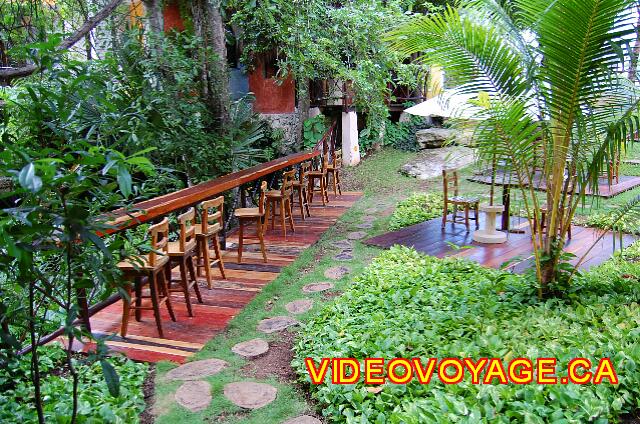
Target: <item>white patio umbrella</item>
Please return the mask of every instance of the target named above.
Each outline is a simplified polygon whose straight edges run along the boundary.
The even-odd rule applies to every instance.
[[[407,114],[426,117],[433,116],[437,116],[445,118],[477,119],[476,115],[480,112],[480,108],[468,102],[470,100],[477,96],[473,94],[457,94],[450,92],[445,92],[433,98],[404,110]]]

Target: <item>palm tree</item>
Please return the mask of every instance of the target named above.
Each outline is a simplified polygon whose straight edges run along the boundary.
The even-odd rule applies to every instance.
[[[634,0],[461,0],[457,9],[449,8],[441,15],[419,16],[391,32],[387,38],[395,50],[407,55],[419,53],[425,62],[443,66],[450,85],[457,87],[457,92],[479,94],[476,105],[481,107],[481,121],[474,133],[481,157],[489,163],[495,159],[504,164],[507,172],[517,178],[531,225],[539,223],[543,206],[536,195],[533,182],[536,177],[546,184],[547,232],[543,235],[539,225],[532,237],[540,295],[564,278],[563,253],[567,232],[577,208],[585,201],[587,187],[597,191],[599,178],[613,166],[618,156],[640,125],[639,95],[636,87],[622,72],[626,58],[619,44],[634,33],[636,20]],[[640,199],[625,206],[628,211],[640,208]]]

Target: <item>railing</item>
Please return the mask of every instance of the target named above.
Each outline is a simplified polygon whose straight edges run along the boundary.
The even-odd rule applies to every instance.
[[[155,220],[213,198],[225,192],[262,178],[288,167],[297,165],[321,155],[333,141],[336,126],[335,122],[325,134],[318,144],[323,146],[323,150],[315,149],[313,151],[296,153],[264,163],[233,173],[181,190],[135,204],[131,208],[112,211],[105,215],[110,219],[109,224],[112,228],[106,231],[102,236],[121,232],[149,221]],[[90,317],[119,300],[121,295],[115,294],[97,304],[89,307],[84,289],[80,289],[77,294],[79,306],[80,318],[75,321],[73,325],[82,325],[87,331],[91,332]],[[60,328],[54,332],[41,338],[39,345],[47,344],[63,334],[65,328]],[[18,354],[24,354],[30,352],[30,346],[21,350]]]

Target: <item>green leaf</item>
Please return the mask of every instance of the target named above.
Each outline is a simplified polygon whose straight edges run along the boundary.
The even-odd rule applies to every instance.
[[[118,397],[120,393],[120,379],[114,367],[105,359],[101,359],[100,362],[102,369],[103,375],[108,388],[110,394],[114,397]]]

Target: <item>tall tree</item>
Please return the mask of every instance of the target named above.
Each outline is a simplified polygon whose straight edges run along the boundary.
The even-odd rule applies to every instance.
[[[218,123],[221,128],[225,127],[228,121],[230,91],[229,84],[225,30],[225,26],[222,18],[220,1],[202,0],[192,0],[190,4],[195,34],[202,40],[203,46],[201,57],[201,78],[202,96],[211,109],[214,115],[218,117]]]

